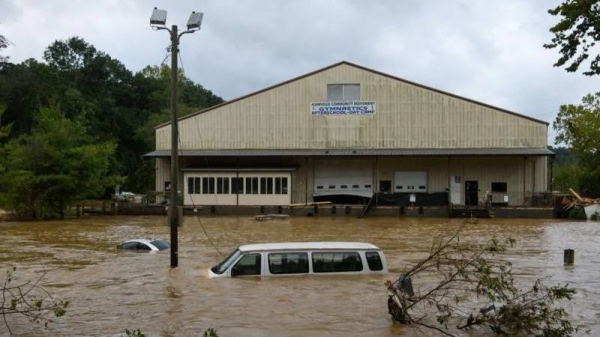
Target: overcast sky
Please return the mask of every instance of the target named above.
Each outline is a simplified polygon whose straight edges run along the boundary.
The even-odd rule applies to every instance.
[[[14,43],[6,52],[13,62],[20,62],[28,58],[41,59],[44,49],[55,40],[78,36],[123,62],[130,70],[137,71],[148,65],[158,65],[164,60],[168,37],[165,32],[151,30],[148,23],[153,6],[168,10],[168,23],[184,26],[192,10],[205,12],[202,31],[184,36],[181,45],[183,65],[187,76],[227,100],[343,60],[352,62],[416,82],[534,117],[552,123],[560,104],[578,103],[585,94],[598,91],[600,78],[570,73],[552,66],[558,56],[556,50],[546,50],[541,46],[551,38],[548,28],[557,20],[546,11],[561,0],[469,0],[447,1],[405,0],[401,1],[315,0],[290,1],[274,0],[215,0],[193,1],[95,0],[91,1],[43,0],[0,0],[0,32]],[[556,133],[550,128],[550,144]]]

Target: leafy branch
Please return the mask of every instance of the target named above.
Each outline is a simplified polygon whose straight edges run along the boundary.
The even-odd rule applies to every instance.
[[[484,244],[461,242],[460,235],[466,225],[462,225],[455,233],[447,237],[440,236],[433,241],[428,257],[408,268],[397,282],[386,281],[386,285],[389,292],[388,307],[390,313],[395,320],[403,324],[415,325],[435,330],[448,336],[454,336],[455,331],[483,328],[500,335],[570,336],[579,329],[571,325],[567,311],[553,305],[562,300],[571,300],[576,291],[566,285],[550,287],[544,285],[543,280],[537,280],[531,289],[523,292],[515,286],[511,263],[498,257],[515,244],[515,240],[511,238],[493,238]],[[423,286],[416,292],[412,290],[412,279],[422,280]]]
[[[70,301],[57,300],[53,298],[51,294],[38,284],[43,279],[47,272],[44,272],[35,282],[29,281],[23,283],[19,283],[15,275],[16,267],[13,267],[7,271],[5,280],[0,290],[2,294],[2,301],[0,305],[0,314],[7,329],[12,334],[9,318],[14,316],[27,318],[30,322],[44,324],[45,328],[50,323],[55,322],[51,317],[59,318],[65,315]]]

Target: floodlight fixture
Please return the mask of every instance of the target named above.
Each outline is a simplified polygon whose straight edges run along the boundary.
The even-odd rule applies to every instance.
[[[191,14],[187,23],[187,26],[188,30],[200,30],[201,25],[203,18],[203,13],[201,12],[197,12],[193,11]]]
[[[150,25],[158,25],[162,26],[166,25],[166,23],[167,11],[158,9],[155,7],[153,11],[152,15],[150,19]]]

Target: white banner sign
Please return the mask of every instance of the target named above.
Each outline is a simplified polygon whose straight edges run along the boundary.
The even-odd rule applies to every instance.
[[[360,101],[356,102],[321,102],[311,103],[311,114],[314,115],[371,115],[376,113],[376,106],[375,102],[367,102]]]

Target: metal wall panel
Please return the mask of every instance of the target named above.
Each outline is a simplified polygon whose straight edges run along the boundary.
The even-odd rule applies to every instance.
[[[199,115],[191,117],[179,122],[181,148],[186,149],[252,149],[373,148],[454,148],[519,147],[544,147],[547,143],[547,125],[491,108],[386,77],[342,63],[338,66]],[[327,85],[336,83],[361,83],[361,100],[377,102],[377,111],[375,115],[346,115],[338,116],[310,115],[309,103],[326,101]],[[170,125],[157,129],[156,136],[157,149],[170,149]]]

